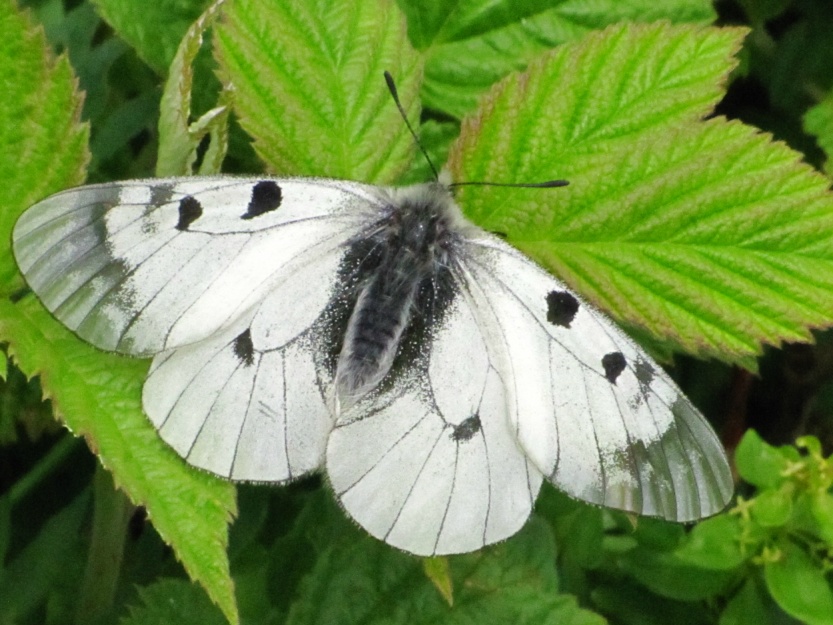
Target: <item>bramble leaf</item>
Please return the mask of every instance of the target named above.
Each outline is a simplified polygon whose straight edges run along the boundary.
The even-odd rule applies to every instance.
[[[284,175],[324,176],[384,184],[396,181],[409,164],[414,147],[382,78],[384,70],[393,74],[404,107],[415,126],[419,112],[417,97],[422,68],[419,55],[408,45],[404,18],[392,0],[355,1],[319,0],[303,3],[238,0],[227,6],[221,23],[216,26],[217,53],[224,82],[232,86],[233,105],[243,127],[254,139],[254,147],[271,171]]]
[[[541,54],[563,43],[580,39],[591,32],[621,22],[647,23],[665,19],[678,23],[709,24],[717,18],[712,3],[705,0],[598,0],[591,2],[583,0],[528,0],[521,3],[510,0],[493,0],[487,3],[465,0],[450,3],[445,0],[433,0],[417,3],[399,0],[399,5],[408,17],[408,34],[415,47],[426,54],[425,82],[422,90],[423,106],[460,117],[474,110],[479,99],[490,86],[513,71],[520,71]]]
[[[507,233],[509,240],[621,321],[647,331],[680,349],[701,357],[714,357],[754,370],[763,344],[811,340],[810,329],[833,324],[833,202],[827,180],[802,163],[800,155],[751,127],[720,118],[703,121],[721,95],[721,85],[734,65],[732,57],[744,34],[742,30],[684,27],[619,25],[562,47],[533,64],[526,73],[509,76],[489,93],[477,115],[466,120],[449,161],[455,179],[524,182],[566,178],[571,184],[565,190],[462,188],[459,201],[468,216],[487,230]]]

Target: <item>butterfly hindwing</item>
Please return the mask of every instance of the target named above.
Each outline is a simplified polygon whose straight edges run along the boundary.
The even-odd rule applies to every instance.
[[[328,303],[340,294],[340,263],[349,240],[378,215],[381,200],[377,189],[356,183],[317,179],[256,179],[219,177],[137,181],[80,187],[51,196],[28,210],[17,223],[14,234],[15,252],[23,274],[47,307],[77,334],[100,348],[138,355],[156,355],[143,391],[143,407],[164,440],[192,465],[235,480],[285,481],[319,467],[332,419],[313,358],[324,349],[320,320]]]
[[[465,292],[460,292],[422,347],[422,352],[390,385],[375,391],[340,417],[329,439],[327,451],[327,472],[334,491],[349,514],[372,535],[409,552],[427,555],[467,552],[509,537],[520,529],[528,517],[543,478],[520,451],[506,415],[505,385],[486,345],[486,341]]]
[[[273,280],[271,292],[227,329],[201,341],[159,354],[154,360],[143,391],[143,407],[164,440],[193,465],[233,480],[282,482],[320,467],[332,419],[326,396],[326,382],[320,381],[318,364],[327,348],[325,313],[331,301],[340,294],[339,270],[344,248],[337,239],[311,246],[282,266],[279,280]]]
[[[164,440],[192,465],[234,480],[283,482],[320,467],[327,436],[332,426],[332,419],[323,390],[317,380],[313,353],[315,337],[309,331],[281,346],[266,349],[258,344],[262,337],[253,336],[248,315],[236,326],[200,342],[160,354],[154,360],[143,390],[143,407]]]
[[[722,447],[714,432],[659,365],[604,316],[569,291],[564,285],[512,248],[493,237],[485,236],[470,244],[464,262],[484,294],[484,306],[497,322],[495,348],[500,347],[507,355],[504,379],[508,380],[509,416],[516,430],[519,443],[537,468],[561,490],[588,502],[681,522],[713,515],[724,507],[734,487]]]

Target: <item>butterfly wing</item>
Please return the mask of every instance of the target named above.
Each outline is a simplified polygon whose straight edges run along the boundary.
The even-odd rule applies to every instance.
[[[680,522],[691,521],[720,512],[733,493],[733,483],[723,447],[708,424],[659,365],[602,314],[571,293],[565,286],[520,253],[493,236],[471,239],[464,257],[465,266],[484,294],[483,308],[489,309],[482,323],[496,320],[494,348],[503,350],[505,366],[500,375],[507,382],[508,414],[521,446],[533,463],[556,487],[574,497],[597,504]]]
[[[157,354],[143,392],[144,408],[165,439],[192,464],[233,479],[283,481],[320,466],[326,445],[328,475],[340,500],[350,514],[372,534],[408,551],[425,555],[468,551],[513,535],[529,515],[543,475],[567,493],[590,502],[684,522],[718,512],[731,496],[732,482],[720,443],[703,419],[660,368],[608,320],[515,250],[486,234],[468,239],[453,271],[455,298],[437,319],[418,357],[339,417],[333,432],[320,359],[329,346],[327,307],[347,289],[339,272],[349,241],[376,219],[386,200],[372,187],[338,181],[199,178],[145,181],[84,187],[49,197],[23,215],[14,230],[15,255],[29,283],[50,310],[81,337],[102,348],[137,355]]]
[[[340,417],[328,441],[326,464],[330,482],[343,507],[366,531],[390,544],[419,555],[469,552],[517,533],[530,514],[543,478],[520,450],[506,412],[505,384],[487,346],[488,339],[473,309],[474,300],[462,281],[455,287],[461,289],[421,346],[420,354],[389,380]]]
[[[155,357],[143,389],[143,408],[165,441],[191,464],[232,480],[282,482],[320,467],[327,436],[332,427],[332,413],[327,403],[326,380],[320,380],[320,363],[329,346],[325,311],[339,287],[336,279],[343,250],[331,242],[328,246],[313,246],[290,262],[282,280],[273,284],[273,290],[229,327],[198,342],[160,353]]]
[[[134,355],[147,356],[206,338],[228,325],[266,295],[281,281],[294,259],[318,245],[321,254],[347,240],[378,209],[379,199],[373,188],[356,183],[309,179],[256,179],[219,177],[150,180],[87,186],[60,192],[33,206],[20,217],[12,234],[17,261],[31,288],[56,317],[85,340],[102,349]]]
[[[384,202],[377,190],[357,183],[309,179],[266,180],[222,177],[139,181],[82,187],[54,195],[31,208],[19,219],[14,232],[15,254],[29,285],[56,316],[82,337],[100,348],[136,355],[156,355],[143,391],[143,408],[166,441],[192,465],[235,480],[284,481],[319,467],[332,421],[314,359],[324,350],[324,311],[344,285],[339,273],[347,242],[376,217]]]

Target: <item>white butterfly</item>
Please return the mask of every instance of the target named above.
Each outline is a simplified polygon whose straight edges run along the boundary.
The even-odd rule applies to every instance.
[[[659,366],[608,319],[511,246],[466,221],[442,181],[394,189],[328,179],[215,177],[134,181],[88,186],[57,193],[32,207],[17,221],[13,238],[18,263],[32,289],[55,316],[84,339],[102,349],[155,358],[143,390],[143,407],[164,440],[192,465],[233,480],[282,483],[323,467],[342,506],[368,533],[404,550],[422,555],[467,552],[517,533],[529,516],[544,477],[571,496],[593,503],[685,523],[721,511],[732,494],[733,484],[722,446],[708,424]]]

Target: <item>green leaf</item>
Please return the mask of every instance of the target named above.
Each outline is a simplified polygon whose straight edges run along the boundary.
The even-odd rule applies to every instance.
[[[460,117],[474,110],[479,99],[490,86],[511,72],[525,69],[527,65],[543,53],[559,44],[580,39],[590,32],[620,22],[652,22],[663,19],[670,19],[677,23],[711,23],[717,17],[711,3],[705,0],[667,0],[663,2],[648,0],[604,0],[592,2],[581,0],[533,0],[520,3],[509,0],[496,0],[486,3],[476,0],[464,0],[451,4],[442,0],[417,3],[399,0],[399,4],[408,17],[408,32],[413,44],[426,54],[425,84],[422,93],[424,106]]]
[[[3,96],[0,100],[0,145],[6,148],[0,154],[0,177],[4,181],[0,193],[0,240],[9,242],[14,221],[23,209],[52,192],[82,182],[89,155],[87,150],[88,128],[79,122],[82,100],[65,56],[54,58],[41,30],[34,27],[27,18],[16,10],[15,2],[0,5],[0,82],[3,86]],[[0,264],[0,283],[6,295],[21,286],[16,266],[8,253]]]
[[[789,461],[783,448],[779,449],[765,443],[755,431],[750,429],[745,434],[735,451],[735,462],[736,468],[741,478],[753,485],[763,489],[776,487],[786,479],[783,474]],[[797,451],[793,449],[797,458]]]
[[[800,536],[816,545],[821,549],[833,547],[833,495],[828,489],[820,490],[810,485],[805,480],[798,478],[791,485],[796,491],[792,515],[788,529],[791,535]],[[826,471],[829,471],[829,463]]]
[[[591,201],[604,180],[596,168],[614,169],[624,153],[631,155],[645,138],[655,140],[673,128],[700,127],[699,122],[723,96],[722,84],[735,64],[734,57],[745,31],[734,29],[673,27],[665,23],[646,26],[622,25],[591,34],[578,43],[561,46],[556,52],[541,56],[527,73],[510,75],[489,93],[477,115],[464,120],[462,134],[448,158],[452,171],[460,179],[500,181],[512,174],[511,182],[529,182],[567,176],[571,182],[569,190],[554,191],[561,221],[578,209],[571,195],[578,189]],[[482,200],[466,207],[468,213],[489,227],[501,224],[500,218],[519,222],[518,215],[504,215],[503,206],[492,199],[487,203]],[[526,210],[543,209],[540,190],[529,193],[529,197],[538,201]],[[518,199],[514,189],[502,198],[505,204]],[[525,227],[534,229],[534,224],[522,222]],[[579,174],[592,177],[586,182]]]
[[[679,558],[673,553],[664,553],[641,547],[628,552],[621,557],[622,568],[642,584],[659,595],[673,599],[684,601],[691,601],[705,599],[721,595],[737,581],[738,574],[735,570],[706,569],[691,565],[688,561]]]
[[[214,33],[223,81],[233,86],[234,108],[244,129],[254,138],[254,147],[269,169],[284,175],[297,174],[336,177],[376,183],[393,183],[410,163],[414,145],[384,84],[383,71],[388,70],[396,80],[401,100],[414,126],[419,114],[417,95],[421,73],[420,58],[408,45],[403,17],[392,0],[316,0],[302,3],[259,0],[238,0],[228,6]]]
[[[547,482],[543,487],[536,502],[536,512],[549,520],[553,526],[559,551],[560,570],[564,573],[565,569],[572,568],[570,572],[578,574],[578,569],[597,569],[606,556],[599,546],[604,538],[603,509],[570,498]]]
[[[712,621],[704,609],[693,609],[692,603],[672,600],[649,592],[646,588],[628,580],[619,579],[612,583],[601,583],[592,592],[593,603],[603,614],[611,616],[611,622],[626,625],[711,625]]]
[[[190,468],[161,439],[141,410],[141,388],[148,362],[103,353],[80,341],[46,312],[32,295],[14,304],[0,300],[0,336],[12,341],[9,350],[23,371],[40,375],[44,394],[52,400],[54,411],[77,436],[84,436],[103,464],[112,474],[116,485],[124,490],[135,504],[145,506],[151,521],[164,540],[171,546],[191,577],[202,584],[232,622],[236,622],[236,610],[226,554],[228,522],[235,513],[234,488],[230,483]]]
[[[454,122],[440,122],[429,119],[419,127],[420,142],[427,152],[432,164],[437,168],[447,160],[449,149],[459,133],[459,124]],[[409,170],[401,177],[396,182],[401,185],[423,183],[434,179],[434,174],[426,158],[420,153],[414,158]]]
[[[739,0],[739,3],[753,22],[761,23],[774,18],[781,14],[790,6],[791,0]]]
[[[228,107],[221,105],[203,114],[196,122],[190,123],[193,76],[193,64],[202,46],[204,33],[214,22],[225,0],[216,0],[191,26],[183,38],[171,66],[160,106],[159,133],[159,147],[155,174],[160,177],[192,174],[198,147],[205,136],[211,134],[211,142],[204,159],[201,173],[214,174],[219,172],[226,149],[228,136],[227,124],[228,118]]]
[[[771,102],[769,106],[775,115],[797,117],[801,111],[816,103],[814,99],[818,90],[833,85],[833,49],[829,39],[832,14],[830,2],[808,2],[803,4],[802,9],[794,18],[785,21],[783,30],[777,33],[777,39],[774,43],[768,34],[768,29],[758,34],[756,45],[760,48],[759,53],[750,55],[750,67],[752,75],[763,83]]]
[[[735,515],[722,514],[698,523],[688,535],[684,543],[675,551],[674,555],[678,560],[703,569],[726,570],[731,570],[743,565],[745,557],[740,548],[741,528],[740,519]]]
[[[801,156],[749,127],[719,118],[701,121],[721,95],[720,85],[735,64],[730,58],[744,34],[741,30],[658,26],[618,26],[566,45],[532,65],[526,74],[509,76],[488,95],[478,116],[466,120],[449,161],[455,179],[531,182],[564,177],[572,183],[567,189],[531,190],[465,187],[458,196],[466,214],[486,230],[508,233],[508,239],[618,319],[637,326],[694,355],[717,358],[753,369],[762,343],[811,340],[810,328],[833,323],[833,201],[824,178],[799,162]]]
[[[830,91],[822,101],[812,108],[808,110],[804,117],[804,128],[806,132],[815,136],[819,145],[826,155],[825,168],[827,174],[833,176],[833,91]]]
[[[792,498],[788,489],[781,488],[776,490],[768,490],[761,493],[755,498],[752,510],[752,514],[755,520],[764,528],[777,528],[785,526],[789,522],[793,511]]]
[[[81,539],[81,532],[90,501],[89,492],[84,491],[68,505],[50,518],[38,532],[34,539],[9,561],[5,562],[0,574],[0,623],[37,622],[33,620],[24,620],[25,616],[32,617],[47,597],[53,594],[62,579],[76,579],[82,572],[83,545]]]
[[[792,543],[784,543],[782,550],[782,557],[774,562],[768,562],[764,569],[765,580],[770,593],[784,611],[810,625],[833,625],[833,593],[822,569],[816,565],[805,551]]]
[[[108,107],[115,106],[112,97],[112,86],[106,79],[108,73],[113,70],[114,65],[128,50],[125,42],[114,36],[101,40],[101,32],[106,29],[106,24],[96,12],[92,4],[86,3],[77,4],[67,11],[65,3],[52,1],[39,3],[34,8],[39,22],[43,25],[49,41],[54,48],[66,50],[83,94],[84,120],[90,120],[93,127],[102,116],[109,115]],[[133,75],[131,86],[135,89],[138,79]]]
[[[120,620],[120,625],[226,625],[223,615],[209,600],[204,591],[195,585],[179,579],[161,579],[148,586],[138,590],[143,605],[139,607],[131,607],[129,616]]]
[[[443,556],[423,558],[423,569],[428,579],[433,583],[437,590],[449,605],[453,607],[454,601],[454,592],[448,557]]]
[[[99,12],[120,36],[134,48],[141,58],[158,72],[164,74],[174,57],[181,40],[190,26],[203,12],[213,0],[154,0],[150,3],[145,0],[92,0]]]
[[[822,492],[810,496],[809,504],[810,512],[817,524],[816,530],[819,535],[829,546],[833,546],[833,495],[828,492]]]
[[[740,589],[729,601],[720,616],[719,625],[770,625],[774,620],[774,612],[769,604],[773,602],[767,596],[758,586],[754,578],[748,578]]]
[[[603,619],[578,607],[574,598],[557,593],[552,538],[547,525],[534,517],[520,533],[505,542],[468,555],[449,557],[449,565],[455,591],[454,607],[450,606],[425,575],[420,560],[392,549],[380,541],[349,531],[350,540],[331,540],[301,585],[287,623],[294,625],[313,623],[406,623],[411,624],[493,622],[543,625],[568,623],[602,625]],[[348,523],[342,519],[341,527]]]
[[[634,516],[632,520],[623,514],[621,518],[627,519],[628,527],[634,526],[632,534],[641,547],[646,547],[652,550],[665,552],[673,550],[678,546],[685,535],[685,527],[680,524],[653,517],[646,517]]]
[[[126,149],[130,139],[136,136],[145,129],[152,127],[159,114],[159,94],[157,90],[145,91],[113,108],[109,115],[104,120],[93,120],[100,122],[92,127],[96,130],[90,141],[90,148],[93,153],[94,159],[93,167],[115,156]]]

